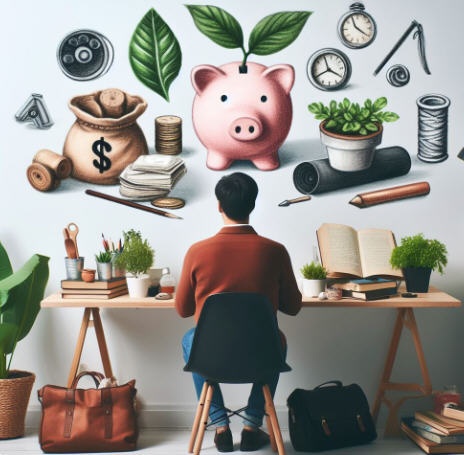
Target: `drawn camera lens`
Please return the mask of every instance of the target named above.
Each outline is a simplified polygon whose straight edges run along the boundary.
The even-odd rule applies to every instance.
[[[85,81],[95,79],[106,73],[112,65],[114,54],[113,46],[109,40],[103,35],[95,31],[82,29],[69,33],[60,43],[57,50],[57,58],[60,68],[66,76],[74,80]]]

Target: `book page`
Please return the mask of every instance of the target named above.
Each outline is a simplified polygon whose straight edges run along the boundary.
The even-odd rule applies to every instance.
[[[322,263],[327,270],[329,276],[334,277],[344,274],[353,275],[358,277],[362,276],[362,270],[358,245],[357,234],[355,230],[349,226],[338,224],[330,224],[324,223],[317,232]]]
[[[396,270],[391,267],[390,262],[391,253],[395,245],[394,237],[391,231],[379,229],[367,229],[358,231],[358,240],[363,274],[363,278],[375,275],[385,275],[395,277],[402,278],[402,274],[401,270]]]

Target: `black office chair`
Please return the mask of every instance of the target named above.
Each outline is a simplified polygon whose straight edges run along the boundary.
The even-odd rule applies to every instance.
[[[215,424],[214,419],[208,426],[208,418],[214,385],[221,383],[257,383],[262,384],[265,401],[265,412],[272,448],[281,455],[285,453],[280,429],[271,393],[268,385],[269,381],[275,374],[292,370],[284,360],[282,342],[273,308],[267,297],[252,293],[222,293],[209,296],[204,305],[196,328],[189,360],[183,370],[199,374],[206,379],[199,401],[193,425],[189,446],[189,453],[200,454],[205,430],[210,425]],[[235,411],[225,408],[228,416],[237,415],[246,410],[245,407]]]

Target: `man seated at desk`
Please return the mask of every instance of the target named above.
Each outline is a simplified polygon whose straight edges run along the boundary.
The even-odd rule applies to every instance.
[[[178,313],[183,317],[194,316],[197,323],[204,303],[209,295],[224,292],[245,292],[258,293],[267,296],[275,309],[290,315],[296,315],[301,307],[302,296],[298,289],[288,253],[284,246],[276,242],[258,235],[249,223],[249,216],[254,208],[258,190],[256,182],[248,175],[238,172],[222,177],[214,190],[218,201],[218,209],[224,221],[224,226],[216,235],[191,246],[184,259],[183,268],[176,295],[175,303]],[[241,450],[250,451],[258,450],[269,442],[269,436],[261,429],[264,413],[264,397],[261,387],[254,385],[250,394],[242,433]],[[215,444],[219,451],[233,451],[232,435],[226,413],[223,409],[223,399],[219,385],[214,390],[210,412],[210,416],[223,417],[216,425]],[[182,341],[184,358],[187,363],[190,354],[195,328],[191,328],[184,336]],[[197,394],[199,397],[205,380],[198,374],[192,374]],[[269,384],[273,396],[279,378],[278,374],[273,382]]]

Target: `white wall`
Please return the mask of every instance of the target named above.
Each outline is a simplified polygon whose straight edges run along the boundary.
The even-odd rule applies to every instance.
[[[194,93],[189,78],[191,67],[205,63],[217,65],[240,58],[239,51],[222,49],[199,33],[182,1],[47,1],[5,2],[2,12],[2,83],[0,187],[1,214],[0,237],[17,268],[34,252],[50,255],[51,276],[47,292],[56,292],[64,274],[62,228],[72,220],[80,226],[79,244],[88,266],[93,266],[93,254],[100,249],[101,231],[115,240],[124,229],[139,228],[156,250],[156,266],[170,266],[178,277],[184,253],[191,243],[215,233],[221,227],[212,188],[224,172],[212,172],[205,167],[205,151],[193,131],[190,113]],[[347,223],[357,228],[376,227],[392,229],[398,238],[419,232],[447,243],[450,262],[443,277],[433,274],[431,282],[459,298],[464,297],[462,282],[463,259],[462,232],[464,226],[462,210],[464,163],[455,157],[464,144],[462,84],[462,28],[463,2],[449,0],[438,3],[412,1],[366,2],[366,7],[379,24],[377,40],[365,50],[352,51],[343,46],[336,35],[336,23],[351,3],[346,1],[300,0],[253,2],[216,0],[212,3],[225,8],[239,20],[247,37],[255,22],[271,12],[304,9],[314,11],[298,40],[287,49],[273,56],[250,58],[264,64],[291,63],[296,69],[296,81],[292,94],[295,114],[292,129],[281,151],[283,166],[275,172],[263,173],[246,164],[235,165],[230,171],[243,170],[257,179],[260,191],[252,222],[259,233],[286,244],[296,270],[311,257],[317,228],[324,222]],[[84,196],[88,184],[64,182],[59,190],[46,195],[31,189],[24,174],[38,148],[49,148],[60,153],[67,132],[74,119],[66,104],[73,95],[116,86],[147,99],[148,109],[139,121],[152,148],[155,116],[176,113],[184,118],[184,154],[189,172],[173,193],[187,198],[183,221],[170,220]],[[399,113],[401,120],[386,127],[382,146],[401,145],[409,151],[414,161],[409,176],[314,197],[311,201],[287,208],[276,207],[282,199],[299,196],[292,183],[292,171],[297,164],[321,155],[317,123],[307,112],[308,103],[347,96],[355,100],[386,95],[390,109]],[[331,378],[360,383],[373,401],[395,315],[393,310],[334,309],[303,309],[296,319],[281,315],[278,320],[289,340],[289,362],[294,371],[282,376],[275,400],[282,407],[289,393],[297,386],[309,388]],[[121,381],[136,377],[142,399],[150,406],[192,408],[195,401],[191,379],[182,370],[180,339],[194,321],[180,319],[173,310],[103,310],[103,320],[115,372]],[[154,5],[179,38],[183,53],[182,72],[172,85],[170,104],[144,86],[131,73],[127,53],[130,37],[137,22]],[[36,386],[65,383],[82,312],[76,309],[42,310],[29,337],[20,344],[12,366],[37,372]],[[435,389],[456,383],[464,390],[464,368],[461,361],[463,316],[461,309],[421,309],[416,314]],[[104,33],[115,46],[115,62],[103,78],[83,83],[70,80],[61,73],[56,61],[56,46],[69,31],[86,27]],[[417,96],[437,92],[451,97],[449,132],[449,160],[439,165],[424,164],[417,160]],[[352,82],[346,90],[329,94],[314,89],[305,76],[306,60],[313,51],[328,46],[339,48],[348,54],[353,64]],[[411,71],[411,82],[404,88],[393,88],[385,81],[385,71],[373,78],[372,71],[414,18],[423,24],[427,40],[427,55],[432,74],[428,77],[420,67],[415,40],[408,39],[390,63],[405,63]],[[360,210],[347,203],[357,192],[423,180],[430,181],[432,191],[428,197]],[[15,122],[13,114],[32,91],[43,94],[56,125],[43,132]],[[419,373],[412,346],[402,346],[395,372],[397,380],[412,381]],[[92,332],[84,353],[84,361],[96,369],[100,368]],[[226,390],[226,399],[231,405],[245,400],[246,391],[241,387]],[[102,189],[116,195],[117,187]]]

